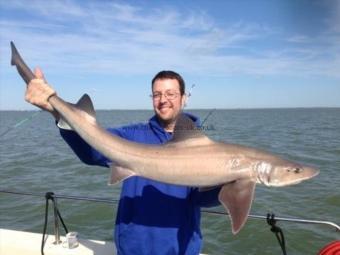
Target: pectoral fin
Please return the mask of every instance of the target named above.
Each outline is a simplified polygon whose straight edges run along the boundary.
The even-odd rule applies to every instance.
[[[254,194],[255,187],[256,183],[247,179],[242,180],[238,180],[234,182],[226,184],[223,186],[219,194],[219,200],[228,212],[231,220],[232,230],[233,234],[237,234],[246,222],[251,206]]]
[[[123,181],[128,178],[137,174],[131,170],[127,168],[122,167],[114,164],[112,164],[110,168],[111,168],[111,175],[109,179],[108,185],[113,185]]]

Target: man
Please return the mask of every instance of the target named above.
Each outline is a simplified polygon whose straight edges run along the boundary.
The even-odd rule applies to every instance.
[[[134,177],[127,178],[123,183],[118,209],[114,236],[118,254],[134,255],[139,254],[199,254],[201,246],[202,238],[200,230],[200,206],[214,206],[219,204],[218,197],[219,188],[212,189],[201,193],[197,188],[166,184],[141,177]],[[138,124],[107,130],[111,133],[132,141],[148,144],[162,144],[171,139],[178,115],[182,112],[186,99],[184,81],[180,75],[172,71],[160,71],[152,81],[152,101],[155,114],[146,124]],[[114,167],[114,163],[89,146],[78,134],[71,130],[67,130],[60,128],[61,135],[80,159],[86,164],[110,167]],[[37,78],[31,81],[26,92],[26,101],[52,113],[58,122],[59,115],[48,102],[48,98],[56,92],[45,82],[41,69],[36,69],[35,74]],[[188,115],[198,126],[198,120],[195,116]]]

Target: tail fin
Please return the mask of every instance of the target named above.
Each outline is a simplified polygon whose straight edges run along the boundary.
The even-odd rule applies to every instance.
[[[11,65],[15,65],[20,75],[26,83],[27,85],[33,78],[34,80],[35,76],[33,73],[23,60],[20,55],[15,46],[13,42],[11,42],[11,51],[12,55],[11,60]]]
[[[89,95],[85,94],[78,100],[79,101],[75,104],[73,104],[75,107],[87,114],[87,117],[89,121],[96,122],[96,114],[93,105],[92,101]],[[58,127],[63,129],[72,130],[72,129],[68,123],[62,118],[58,120]]]

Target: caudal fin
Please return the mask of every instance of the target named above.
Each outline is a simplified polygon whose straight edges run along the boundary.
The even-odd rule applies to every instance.
[[[11,55],[12,53],[11,61],[11,65],[15,65],[17,69],[18,72],[23,79],[26,83],[27,85],[33,78],[34,80],[35,76],[33,73],[23,60],[20,55],[13,42],[10,43],[11,47]]]

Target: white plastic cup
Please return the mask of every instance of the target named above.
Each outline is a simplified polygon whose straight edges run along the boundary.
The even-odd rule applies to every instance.
[[[70,232],[66,234],[66,239],[63,246],[66,248],[72,249],[78,247],[79,243],[77,238],[78,234],[77,232]]]

